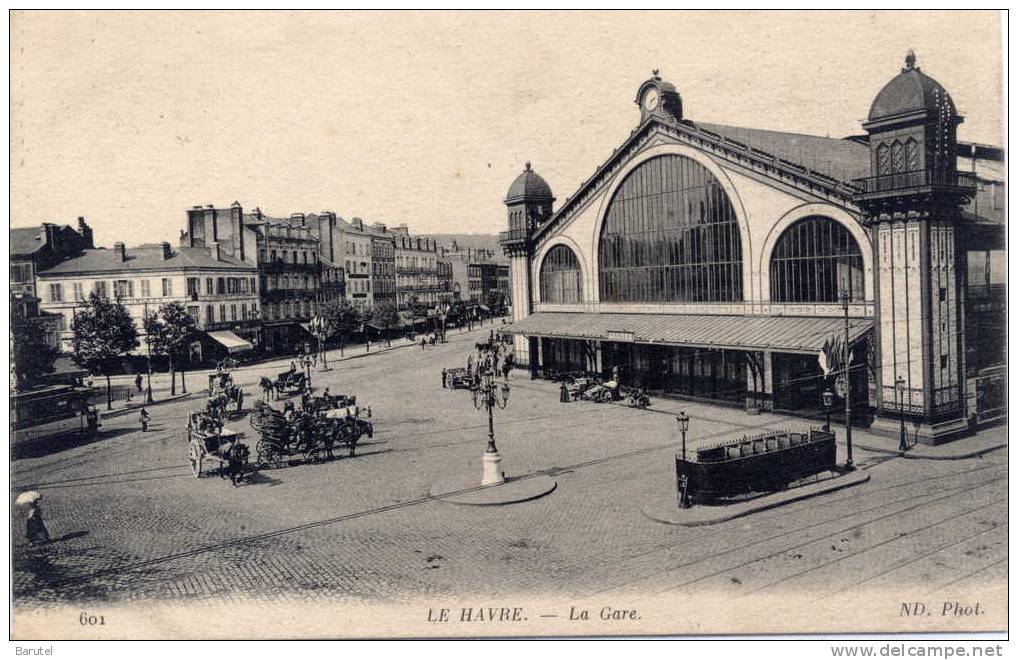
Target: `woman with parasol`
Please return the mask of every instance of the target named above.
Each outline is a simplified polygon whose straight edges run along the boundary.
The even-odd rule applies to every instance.
[[[14,503],[21,505],[25,505],[29,507],[26,517],[26,538],[29,543],[33,545],[49,542],[50,536],[42,518],[41,503],[42,495],[36,491],[26,491],[18,496]]]

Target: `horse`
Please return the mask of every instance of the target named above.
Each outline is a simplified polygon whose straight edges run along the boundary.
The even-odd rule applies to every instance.
[[[278,393],[274,382],[269,378],[262,376],[259,380],[259,386],[263,393],[263,400],[268,400],[269,394],[273,394],[273,399],[278,399]]]
[[[237,442],[232,445],[226,452],[227,463],[226,470],[226,474],[230,479],[233,486],[237,486],[244,478],[250,452],[248,448],[245,444]]]

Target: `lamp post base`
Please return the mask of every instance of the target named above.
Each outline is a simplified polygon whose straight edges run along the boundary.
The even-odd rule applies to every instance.
[[[482,486],[496,485],[504,482],[505,480],[501,467],[502,458],[498,452],[486,452],[482,457]]]

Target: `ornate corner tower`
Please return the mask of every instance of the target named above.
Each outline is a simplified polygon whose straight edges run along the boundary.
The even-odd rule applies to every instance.
[[[512,183],[504,200],[508,214],[508,231],[503,234],[501,243],[504,252],[510,259],[510,281],[514,322],[521,320],[532,314],[533,289],[531,261],[533,253],[533,239],[538,229],[552,217],[552,206],[555,199],[550,188],[543,178],[531,169],[531,163],[527,162],[524,170]],[[516,362],[521,366],[530,364],[531,347],[525,338],[516,336],[515,341]]]
[[[877,273],[876,381],[878,419],[874,427],[892,427],[897,433],[902,415],[906,419],[907,434],[931,445],[966,431],[964,343],[965,248],[959,244],[961,207],[975,191],[958,180],[956,129],[962,121],[946,89],[915,66],[915,55],[909,50],[904,69],[877,94],[863,128],[868,132],[871,155],[871,176],[857,181],[860,192],[855,196],[871,236]]]

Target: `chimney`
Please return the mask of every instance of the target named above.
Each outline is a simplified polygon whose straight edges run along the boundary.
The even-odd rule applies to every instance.
[[[81,236],[83,240],[85,248],[92,249],[94,248],[94,244],[93,231],[87,224],[83,216],[78,216],[77,221],[78,232]]]
[[[301,226],[305,226],[305,215],[302,213],[291,213],[291,221],[299,222]]]
[[[374,228],[381,232],[386,232],[387,228],[385,224],[379,222],[375,222],[373,225]]]
[[[125,262],[127,259],[125,244],[123,242],[115,242],[114,246],[114,250],[120,262]]]
[[[356,217],[354,217],[351,222],[352,226],[359,231],[363,231],[363,219]]]
[[[169,259],[172,255],[171,247],[169,242],[161,242],[160,246],[161,248],[161,257],[164,261]]]

